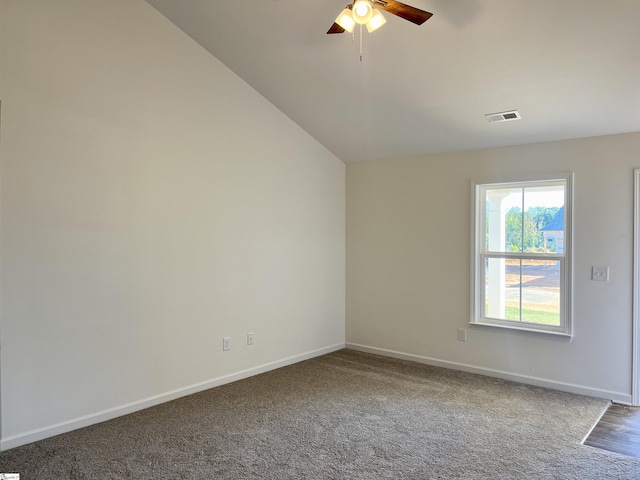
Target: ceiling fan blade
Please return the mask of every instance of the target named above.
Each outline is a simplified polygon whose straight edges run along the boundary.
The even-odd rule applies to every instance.
[[[327,32],[327,34],[337,34],[342,33],[346,30],[336,23],[335,22]]]
[[[375,1],[375,6],[380,9],[388,12],[394,15],[398,16],[415,24],[421,25],[433,15],[433,14],[405,4],[392,0],[386,0],[379,2]]]

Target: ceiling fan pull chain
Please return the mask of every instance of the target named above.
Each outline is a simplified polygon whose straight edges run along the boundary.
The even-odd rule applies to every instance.
[[[363,26],[364,25],[360,24],[360,62],[364,61],[363,60]]]

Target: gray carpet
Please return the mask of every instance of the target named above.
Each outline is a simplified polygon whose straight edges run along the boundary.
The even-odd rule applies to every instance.
[[[40,479],[301,479],[614,479],[640,479],[640,460],[579,444],[606,406],[606,401],[345,350],[197,394],[114,420],[0,453],[0,472],[21,472],[21,480]]]

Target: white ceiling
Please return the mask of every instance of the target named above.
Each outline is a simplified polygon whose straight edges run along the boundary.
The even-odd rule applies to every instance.
[[[640,0],[409,0],[403,2],[435,14],[420,27],[384,12],[388,23],[371,35],[364,31],[364,61],[359,61],[359,36],[324,34],[349,0],[146,0],[341,159],[350,162],[402,157],[431,153],[540,142],[624,132],[640,131]],[[523,119],[519,121],[489,124],[483,114],[518,108]]]

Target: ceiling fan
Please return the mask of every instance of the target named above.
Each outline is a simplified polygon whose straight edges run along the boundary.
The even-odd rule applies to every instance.
[[[356,24],[365,25],[370,33],[386,23],[386,20],[380,11],[383,10],[397,16],[409,21],[417,25],[421,25],[432,16],[432,13],[427,12],[411,6],[392,0],[355,0],[355,2],[346,6],[337,18],[335,22],[327,32],[327,34],[337,34],[345,31],[352,32]]]

